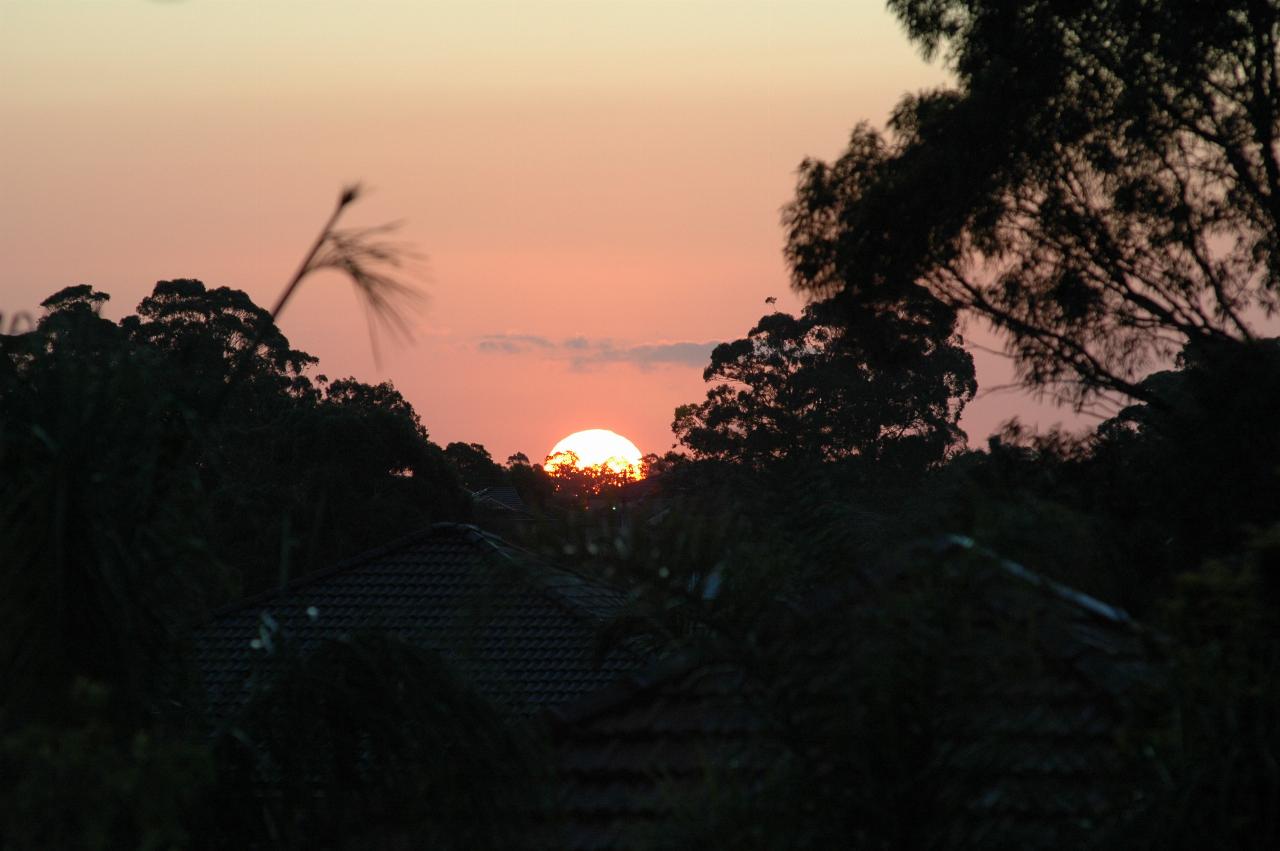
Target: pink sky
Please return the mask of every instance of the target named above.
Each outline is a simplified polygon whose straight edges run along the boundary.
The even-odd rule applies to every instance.
[[[344,183],[360,180],[375,190],[352,211],[351,224],[403,220],[400,236],[428,256],[427,309],[415,321],[415,343],[385,348],[376,366],[354,296],[338,277],[311,279],[280,322],[293,344],[320,357],[324,374],[394,382],[416,408],[436,441],[481,441],[500,460],[519,450],[538,460],[565,433],[597,426],[622,432],[647,452],[667,449],[674,406],[701,399],[709,344],[742,336],[777,295],[780,309],[798,309],[783,262],[779,208],[789,199],[800,160],[837,156],[857,120],[881,124],[902,93],[945,83],[945,72],[922,61],[878,2],[783,0],[537,0],[445,2],[10,0],[0,3],[0,253],[0,311],[33,310],[44,297],[68,283],[91,283],[112,295],[111,317],[130,312],[158,279],[188,277],[244,289],[262,305],[273,301]],[[964,422],[975,444],[1013,413],[1047,424],[1071,415],[1003,392],[973,402]],[[982,385],[1006,384],[1009,370],[998,358],[977,352]]]

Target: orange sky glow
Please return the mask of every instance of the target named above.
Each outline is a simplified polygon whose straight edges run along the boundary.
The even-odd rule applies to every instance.
[[[346,182],[361,181],[373,191],[351,210],[350,225],[402,221],[399,236],[425,254],[426,310],[414,319],[415,342],[383,345],[376,365],[353,292],[338,276],[310,279],[280,321],[292,344],[318,356],[326,376],[393,381],[417,409],[435,441],[483,442],[499,462],[519,450],[533,458],[565,434],[598,424],[626,434],[646,453],[669,449],[673,408],[703,398],[701,374],[713,343],[743,336],[776,295],[779,309],[798,310],[783,261],[779,214],[804,156],[835,157],[859,119],[881,125],[902,93],[945,83],[945,71],[922,61],[881,3],[868,0],[537,0],[442,2],[239,0],[2,0],[0,15],[0,312],[35,311],[41,299],[67,284],[90,283],[111,294],[108,316],[130,313],[158,279],[189,277],[244,289],[260,304],[271,304]],[[1016,394],[999,392],[973,402],[964,422],[974,445],[1014,412],[1047,423],[1071,416]],[[979,383],[992,386],[1009,382],[1008,366],[979,351]]]

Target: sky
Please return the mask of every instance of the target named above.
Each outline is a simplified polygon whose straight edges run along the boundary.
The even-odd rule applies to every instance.
[[[779,218],[804,157],[836,158],[859,120],[880,127],[902,94],[947,83],[946,69],[923,61],[879,0],[465,0],[0,0],[0,313],[37,312],[41,299],[68,284],[89,283],[111,295],[107,316],[130,314],[157,280],[188,277],[245,290],[257,303],[269,306],[292,273],[345,184],[359,181],[370,190],[344,219],[350,226],[399,222],[396,238],[421,253],[413,271],[427,296],[408,343],[380,338],[377,359],[356,297],[344,279],[327,273],[308,279],[279,322],[292,344],[319,357],[324,375],[393,382],[417,409],[433,440],[482,442],[499,462],[518,450],[539,461],[568,432],[600,427],[622,432],[647,453],[670,449],[672,409],[706,394],[701,375],[714,343],[742,337],[770,306],[795,312],[802,302],[790,291]],[[1046,425],[1072,416],[1013,391],[990,392],[1011,380],[1007,361],[975,350],[981,391],[962,422],[975,446],[1012,414]]]

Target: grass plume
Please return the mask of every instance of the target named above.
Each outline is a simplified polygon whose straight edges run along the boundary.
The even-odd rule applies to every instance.
[[[385,238],[398,227],[398,223],[362,228],[338,229],[337,223],[344,210],[365,193],[360,183],[344,187],[335,207],[316,240],[272,309],[271,318],[274,323],[303,280],[315,272],[325,269],[334,269],[347,276],[354,285],[367,317],[375,360],[378,356],[376,331],[380,328],[402,339],[410,338],[412,329],[405,313],[421,309],[424,297],[421,292],[407,277],[409,262],[422,259],[408,245]]]

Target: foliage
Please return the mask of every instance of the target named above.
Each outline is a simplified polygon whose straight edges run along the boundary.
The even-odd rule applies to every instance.
[[[1122,533],[1094,508],[1106,499],[1107,471],[1095,458],[1096,441],[1091,434],[1072,435],[1055,428],[1043,433],[1030,430],[1014,419],[988,438],[987,451],[963,454],[918,488],[914,497],[900,509],[894,537],[900,539],[958,533],[976,539],[993,550],[1044,575],[1102,599],[1129,607],[1140,601],[1149,606],[1155,590],[1138,587],[1143,582],[1124,566],[1116,534]]]
[[[370,231],[335,231],[337,216],[356,196],[347,190],[294,278],[270,314],[239,291],[189,280],[161,281],[134,314],[115,324],[99,314],[108,297],[85,284],[67,287],[44,300],[45,315],[25,330],[16,320],[0,339],[0,731],[0,844],[7,848],[225,847],[273,841],[255,805],[231,818],[225,804],[272,799],[251,766],[211,747],[185,641],[192,625],[240,590],[228,576],[231,563],[251,590],[288,578],[294,560],[315,567],[441,517],[465,517],[468,505],[453,472],[406,400],[391,386],[308,377],[316,359],[291,347],[274,320],[300,282],[318,268],[336,268],[351,276],[375,317],[386,318],[408,290],[385,270],[399,255]],[[347,770],[364,758],[362,736],[387,747],[375,753],[388,780],[405,779],[404,767],[390,758],[397,747],[420,769],[464,746],[479,765],[484,735],[499,739],[501,766],[515,770],[523,740],[491,721],[493,712],[466,695],[443,698],[451,681],[437,668],[393,647],[379,645],[354,660],[332,651],[315,663],[337,688],[354,678],[372,702],[343,708],[356,726],[355,738],[318,741],[344,753],[331,763]],[[418,720],[428,706],[452,743],[406,736],[405,693]],[[460,847],[506,844],[484,839],[505,828],[480,821],[460,827],[439,819]],[[377,676],[359,665],[376,657],[394,665],[397,675],[379,692]],[[479,793],[497,793],[487,777],[468,791],[489,809],[500,806]],[[405,686],[405,675],[438,688],[429,698]],[[262,713],[238,732],[272,733]],[[450,705],[466,728],[443,723]],[[467,786],[432,786],[437,798]],[[354,807],[364,790],[341,789]],[[293,721],[276,713],[272,720],[285,728]],[[330,837],[312,835],[312,844],[329,844]],[[387,792],[384,806],[404,804]]]
[[[171,364],[153,349],[132,345],[122,329],[96,314],[105,296],[79,286],[61,291],[46,302],[47,313],[31,333],[1,339],[0,368],[0,658],[6,686],[0,696],[0,721],[9,724],[37,717],[51,719],[60,715],[71,680],[80,675],[110,686],[115,711],[128,715],[156,700],[161,683],[171,683],[179,633],[211,600],[226,593],[222,572],[203,541],[209,520],[203,489],[187,453],[194,427],[170,389],[178,383]]]
[[[605,645],[629,639],[663,656],[707,644],[742,639],[744,613],[768,600],[786,570],[763,570],[764,564],[777,569],[775,541],[752,526],[744,515],[718,504],[713,494],[703,493],[672,500],[655,514],[644,513],[643,506],[624,506],[622,510],[591,512],[571,518],[557,529],[557,535],[545,544],[547,555],[627,591],[627,604],[600,635]]]
[[[857,458],[918,469],[939,462],[965,443],[957,422],[964,407],[976,390],[971,356],[960,347],[950,312],[931,300],[922,299],[909,310],[885,310],[850,322],[833,302],[809,304],[799,318],[779,312],[763,317],[746,338],[717,346],[703,379],[721,382],[708,391],[706,402],[678,407],[672,427],[680,441],[698,457],[735,461],[758,467],[784,460],[792,463]]]
[[[532,732],[511,725],[467,686],[434,654],[392,637],[368,633],[324,644],[305,653],[284,635],[268,631],[256,693],[217,743],[220,773],[218,837],[230,844],[251,836],[271,846],[292,848],[405,844],[448,849],[521,847],[526,841],[541,807],[540,758]]]
[[[698,790],[687,790],[668,832],[655,838],[654,848],[718,845],[751,848],[1032,848],[1079,847],[1103,834],[1129,801],[1129,776],[1111,756],[1111,741],[1079,724],[1080,715],[1099,721],[1110,712],[1110,701],[1101,689],[1074,694],[1059,681],[1051,647],[1073,613],[1049,605],[1021,580],[993,567],[986,555],[907,546],[894,567],[884,564],[859,571],[861,581],[828,587],[802,601],[754,612],[746,638],[726,656],[746,677],[734,694],[748,694],[759,726],[754,736],[739,736],[739,752],[715,764]],[[1075,808],[1089,818],[1073,822],[1064,816]]]
[[[555,483],[542,466],[529,464],[527,456],[522,453],[517,453],[510,458],[505,471],[508,480],[515,489],[526,506],[537,515],[545,515],[550,509],[555,493]]]
[[[296,544],[290,518],[311,520],[307,562],[318,565],[429,522],[431,510],[465,511],[457,481],[406,401],[390,385],[368,386],[352,380],[312,383],[303,372],[315,359],[291,349],[278,330],[257,333],[269,318],[238,291],[162,281],[136,314],[114,324],[98,315],[107,296],[83,285],[64,289],[45,300],[46,313],[31,332],[0,339],[0,659],[7,685],[0,694],[0,735],[5,736],[6,762],[36,784],[75,770],[94,778],[78,785],[84,819],[59,825],[31,784],[8,812],[14,844],[65,829],[54,844],[88,847],[188,844],[181,837],[200,815],[202,787],[179,771],[188,749],[196,772],[204,747],[188,737],[198,696],[189,680],[184,635],[210,607],[235,595],[226,565],[232,562],[252,589],[287,577]],[[87,717],[74,697],[77,682],[89,683],[101,695]],[[150,788],[173,782],[175,797],[143,800]],[[219,399],[238,369],[234,390]],[[191,784],[190,798],[175,794]]]
[[[585,506],[594,499],[607,500],[616,496],[621,488],[635,480],[635,476],[625,459],[612,458],[596,464],[581,464],[578,454],[571,450],[565,450],[546,458],[543,469],[554,483],[556,494],[570,505]]]
[[[115,325],[97,317],[92,307],[107,297],[86,287],[67,289],[49,300],[50,315],[32,335],[12,339],[9,363],[16,389],[4,417],[20,432],[31,416],[17,403],[22,394],[45,394],[44,364],[56,362],[86,371],[81,379],[65,382],[63,393],[110,393],[109,422],[93,427],[81,439],[119,435],[118,442],[75,469],[87,471],[109,459],[129,465],[128,446],[161,453],[164,477],[190,475],[201,493],[205,538],[224,562],[235,567],[246,590],[261,590],[292,574],[330,562],[438,519],[466,518],[469,507],[453,473],[409,404],[390,384],[371,386],[349,379],[332,382],[306,375],[316,358],[294,349],[271,321],[244,293],[224,287],[209,290],[196,280],[160,281],[134,314]],[[85,404],[60,397],[48,403],[59,417]],[[13,452],[7,458],[36,465],[39,454]],[[111,473],[105,487],[129,481],[128,475]],[[172,484],[140,491],[165,495]],[[41,342],[50,338],[63,340],[61,347]],[[104,489],[85,488],[86,496]],[[135,522],[119,528],[142,528]]]
[[[1055,0],[1031,4],[991,0],[892,0],[890,5],[926,54],[945,51],[959,87],[907,96],[898,104],[886,136],[859,125],[845,154],[832,164],[804,163],[796,199],[786,213],[794,286],[811,293],[841,293],[855,304],[893,303],[905,288],[926,286],[950,305],[973,312],[1005,332],[1021,376],[1028,384],[1080,404],[1107,390],[1150,401],[1138,379],[1190,343],[1236,348],[1256,338],[1259,318],[1275,312],[1280,278],[1280,146],[1280,56],[1280,5],[1270,0],[1158,3],[1141,0]]]
[[[189,394],[183,401],[207,416],[215,413],[213,407],[233,374],[240,370],[234,388],[241,406],[252,410],[282,396],[304,393],[309,389],[304,371],[317,362],[315,357],[293,349],[265,310],[254,304],[244,292],[225,287],[208,289],[198,280],[183,279],[157,282],[153,292],[139,303],[136,316],[127,317],[120,323],[134,342],[163,352],[184,378],[180,388]]]
[[[440,448],[432,444],[414,409],[389,382],[371,386],[349,378],[324,384],[317,397],[307,398],[277,419],[254,426],[231,425],[224,429],[236,442],[226,441],[219,468],[228,470],[252,464],[253,474],[230,477],[216,495],[228,520],[237,525],[238,564],[245,565],[247,583],[259,587],[322,566],[438,520],[467,518],[470,506]],[[249,571],[261,570],[256,579]]]
[[[468,489],[474,491],[501,483],[504,477],[502,467],[492,460],[492,456],[482,444],[476,443],[451,442],[444,449],[444,454],[458,472],[459,477]]]
[[[1169,575],[1199,567],[1205,560],[1230,554],[1253,532],[1276,520],[1275,506],[1280,504],[1280,435],[1273,426],[1280,414],[1280,340],[1270,339],[1228,352],[1206,352],[1191,346],[1180,355],[1179,369],[1156,373],[1143,380],[1142,386],[1152,402],[1132,405],[1099,426],[1098,466],[1111,471],[1109,492],[1113,518],[1141,536],[1135,542],[1148,548],[1147,559],[1158,553]]]
[[[1280,797],[1275,757],[1280,751],[1280,564],[1280,527],[1272,526],[1232,558],[1212,562],[1203,570],[1181,576],[1163,610],[1160,624],[1168,630],[1173,665],[1167,680],[1149,696],[1150,724],[1134,734],[1144,756],[1143,796],[1115,847],[1133,847],[1134,842],[1175,849],[1211,847],[1271,849],[1280,839],[1280,824],[1275,803]]]
[[[0,783],[7,792],[0,801],[0,833],[6,849],[113,849],[117,848],[164,849],[197,845],[200,838],[192,832],[202,819],[214,776],[212,755],[207,744],[162,727],[146,727],[124,734],[110,716],[110,691],[104,686],[80,679],[71,688],[75,716],[58,723],[33,723],[0,736]]]

